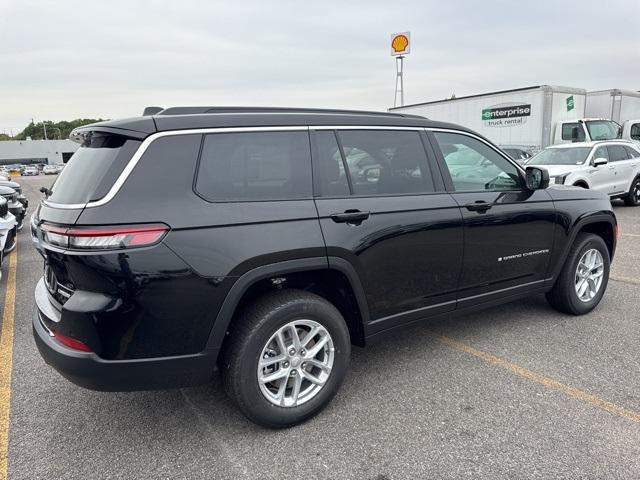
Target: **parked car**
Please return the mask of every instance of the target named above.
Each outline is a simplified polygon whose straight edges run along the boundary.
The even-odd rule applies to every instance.
[[[39,171],[37,167],[33,166],[26,166],[22,171],[22,175],[25,176],[35,176],[39,175]]]
[[[59,173],[63,171],[65,167],[66,164],[62,163],[63,164],[58,164],[56,165],[57,173]]]
[[[547,169],[552,179],[552,183],[577,186],[600,191],[607,194],[612,198],[624,198],[626,205],[635,206],[640,205],[640,146],[630,141],[615,140],[614,141],[589,142],[552,146],[542,151],[528,161],[526,165],[539,166]]]
[[[42,171],[46,175],[53,175],[58,174],[58,169],[57,165],[45,165]]]
[[[25,209],[28,207],[28,199],[23,195],[21,186],[17,182],[0,180],[0,186],[10,187],[15,190],[18,195],[18,201],[23,205]]]
[[[526,163],[527,160],[533,156],[530,151],[527,147],[515,146],[510,146],[501,146],[502,150],[506,153],[513,159],[522,165],[522,164]]]
[[[15,216],[16,220],[18,223],[18,230],[22,230],[24,219],[26,213],[26,209],[23,205],[18,199],[19,195],[15,190],[9,187],[0,185],[0,194],[8,203],[8,208],[11,214]]]
[[[10,252],[15,248],[16,244],[17,222],[14,216],[9,212],[8,203],[5,198],[0,196],[0,265],[2,262],[6,254]],[[3,273],[0,270],[0,279]]]
[[[364,346],[373,339],[420,320],[476,310],[543,292],[557,310],[578,316],[595,309],[604,294],[616,245],[617,223],[606,194],[550,184],[547,171],[537,167],[522,168],[491,142],[463,127],[400,114],[295,109],[180,107],[136,119],[109,121],[77,128],[70,137],[82,145],[31,218],[32,243],[44,258],[44,273],[35,290],[34,338],[44,359],[70,381],[88,388],[107,391],[165,388],[206,383],[219,367],[226,390],[250,420],[269,427],[287,427],[318,413],[333,398],[347,372],[352,344]],[[344,152],[358,150],[375,159],[379,175],[359,177],[360,167],[348,163]],[[477,161],[469,170],[454,162],[461,153]]]

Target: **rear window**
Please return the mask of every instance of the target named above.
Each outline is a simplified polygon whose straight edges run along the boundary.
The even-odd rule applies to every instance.
[[[260,201],[310,198],[312,194],[312,185],[309,137],[307,131],[256,132],[218,133],[205,136],[196,183],[196,190],[205,198],[212,201]]]
[[[75,204],[98,200],[105,196],[140,145],[140,141],[129,139],[122,136],[92,132],[80,148],[75,152],[62,171],[52,187],[52,193],[48,199],[52,202],[64,204]]]

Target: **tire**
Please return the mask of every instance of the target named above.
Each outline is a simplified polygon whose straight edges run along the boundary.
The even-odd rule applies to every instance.
[[[624,197],[624,201],[627,206],[636,206],[640,205],[640,177],[637,177],[632,183],[628,194]]]
[[[241,312],[234,320],[227,339],[223,346],[221,371],[227,395],[234,399],[245,416],[255,423],[271,428],[285,428],[301,423],[321,411],[331,400],[338,390],[347,371],[350,359],[350,339],[347,326],[340,312],[325,299],[312,293],[292,289],[273,292],[260,298]],[[312,346],[307,353],[302,347],[296,353],[297,357],[289,355],[294,339],[290,325],[294,323],[303,347],[307,333],[316,327],[321,331],[306,344]],[[321,340],[326,342],[314,359],[314,363],[328,363],[322,369],[305,362],[300,353],[313,354],[314,345],[321,345]],[[267,367],[259,368],[259,360],[284,357],[285,359]],[[290,372],[272,383],[259,382],[260,375],[267,378],[280,373]],[[324,383],[321,387],[307,379],[306,368],[316,381],[324,376]],[[277,334],[283,326],[284,356],[280,350]],[[294,404],[294,385],[298,380],[300,395]],[[326,368],[330,360],[331,365],[327,374]],[[322,336],[325,332],[329,335],[327,340]],[[306,327],[308,331],[302,337],[302,332]],[[329,346],[332,342],[333,354]]]
[[[546,298],[552,307],[561,312],[576,315],[586,314],[597,306],[605,293],[609,278],[610,264],[609,251],[603,239],[597,235],[586,233],[579,233],[570,250],[564,265],[551,291],[546,294]],[[588,252],[598,251],[602,264],[602,279],[593,297],[587,299],[578,297],[577,284],[586,278],[579,279],[578,266]],[[591,290],[591,283],[587,282],[586,289]],[[595,268],[591,270],[581,267],[582,271],[586,270],[596,272]],[[590,258],[597,258],[597,254],[592,254]],[[589,292],[585,292],[585,297],[589,297]]]
[[[4,253],[7,254],[14,250],[17,244],[17,228],[15,227],[8,233],[8,237],[6,241],[4,249]]]

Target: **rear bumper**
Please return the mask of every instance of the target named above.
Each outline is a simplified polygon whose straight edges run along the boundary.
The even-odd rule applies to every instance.
[[[33,334],[38,350],[45,361],[71,382],[85,388],[102,391],[123,391],[148,390],[183,387],[209,383],[216,369],[215,363],[218,352],[210,351],[192,355],[128,360],[105,360],[95,354],[73,350],[59,343],[42,321],[42,317],[51,318],[56,316],[56,312],[42,291],[46,289],[42,278],[36,289],[36,298],[37,308],[32,321]]]

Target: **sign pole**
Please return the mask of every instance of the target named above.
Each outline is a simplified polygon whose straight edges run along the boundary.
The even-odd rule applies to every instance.
[[[394,101],[394,107],[398,107],[398,95],[400,98],[400,106],[404,106],[404,99],[403,76],[403,62],[404,56],[396,56],[396,68],[397,72]]]

